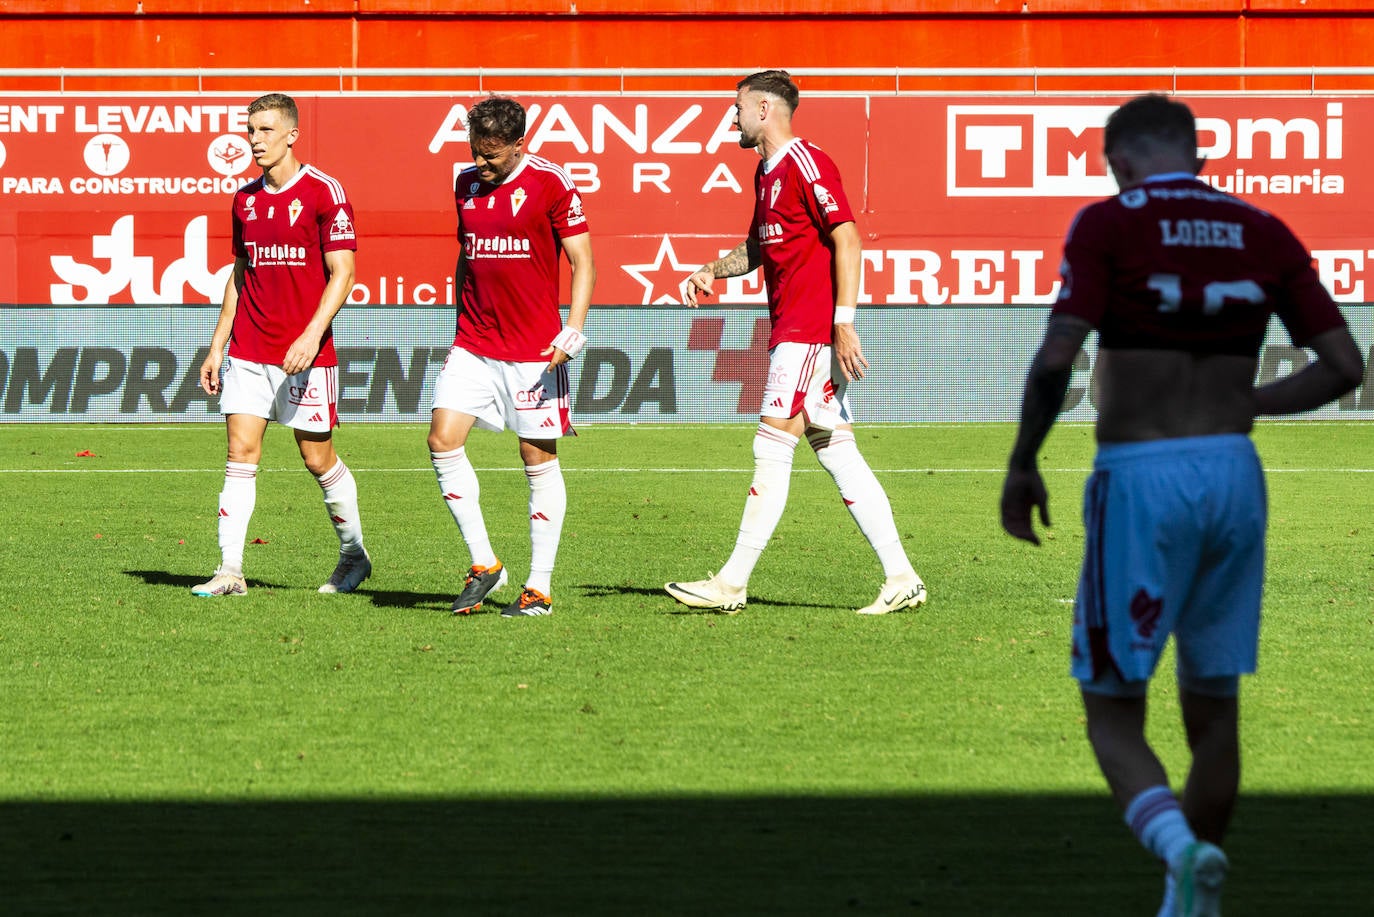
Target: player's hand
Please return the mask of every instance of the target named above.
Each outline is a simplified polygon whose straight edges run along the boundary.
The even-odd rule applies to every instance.
[[[684,301],[687,306],[694,308],[698,306],[700,297],[713,295],[714,273],[703,268],[690,275],[683,284],[683,291]]]
[[[1000,505],[1002,526],[1007,533],[1017,538],[1038,546],[1041,542],[1032,523],[1032,508],[1038,508],[1041,525],[1047,527],[1051,525],[1048,510],[1048,495],[1042,478],[1037,469],[1023,470],[1009,470],[1004,483]]]
[[[568,362],[571,358],[565,351],[551,344],[542,351],[540,355],[550,358],[545,371],[552,371],[559,365]]]
[[[569,325],[564,327],[545,349],[539,354],[551,358],[545,371],[552,371],[555,367],[572,359],[582,350],[587,341],[585,334],[580,329]]]
[[[833,347],[836,360],[847,381],[855,381],[864,378],[864,371],[870,366],[862,352],[860,341],[856,330],[852,324],[836,324],[833,333]]]
[[[282,370],[290,376],[308,369],[312,366],[319,350],[319,341],[308,331],[295,340],[287,351],[282,364]]]
[[[222,361],[222,352],[215,352],[213,348],[207,356],[200,370],[199,381],[202,388],[206,393],[213,396],[219,394],[221,386],[220,375],[220,368]]]

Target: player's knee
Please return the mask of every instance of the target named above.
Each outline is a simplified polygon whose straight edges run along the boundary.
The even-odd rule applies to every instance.
[[[451,438],[432,429],[428,435],[427,440],[428,449],[433,454],[440,454],[453,451],[457,447],[451,444]]]
[[[845,431],[828,431],[822,434],[809,436],[808,440],[821,466],[833,475],[852,465],[865,463],[852,434]]]
[[[1232,675],[1209,677],[1201,677],[1182,672],[1178,676],[1178,683],[1181,691],[1221,700],[1236,698],[1239,692],[1239,675]]]
[[[798,438],[782,430],[761,423],[756,431],[753,443],[753,455],[756,461],[791,462],[797,444]]]

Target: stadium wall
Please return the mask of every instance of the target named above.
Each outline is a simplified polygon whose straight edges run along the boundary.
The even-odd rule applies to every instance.
[[[194,393],[195,372],[230,265],[228,196],[251,171],[242,134],[248,95],[207,94],[0,94],[0,419],[65,421],[205,419],[215,407]],[[870,421],[985,420],[1014,417],[1020,373],[1058,286],[1059,243],[1077,207],[1115,191],[1100,156],[1102,123],[1120,97],[901,96],[819,92],[806,97],[800,127],[839,161],[865,242],[861,299],[866,349],[882,369],[859,416]],[[579,411],[586,420],[746,420],[758,401],[742,387],[764,360],[763,291],[756,276],[721,284],[718,314],[681,310],[681,281],[692,268],[733,248],[747,232],[754,154],[739,149],[731,125],[733,92],[709,94],[521,95],[531,114],[527,148],[566,167],[587,202],[599,266],[591,350],[577,368]],[[344,415],[353,419],[422,419],[425,408],[409,400],[452,331],[453,181],[469,155],[463,124],[470,95],[334,93],[300,96],[304,129],[297,153],[344,181],[356,211],[360,243],[356,282],[338,326],[347,390]],[[1363,306],[1374,278],[1374,177],[1352,161],[1374,138],[1374,97],[1223,95],[1195,99],[1211,182],[1283,213],[1313,249],[1323,280],[1342,304]],[[1366,405],[1357,397],[1332,412],[1361,417]],[[1266,367],[1299,359],[1269,347]]]
[[[1106,0],[1088,5],[1074,0],[534,0],[499,5],[488,0],[0,0],[0,61],[7,68],[481,67],[485,68],[720,67],[748,70],[764,67],[1189,67],[1364,66],[1374,45],[1374,0]],[[89,77],[75,87],[86,90],[192,90],[205,88],[199,81]],[[1202,80],[1185,87],[1266,90],[1294,88],[1293,82],[1273,76]],[[348,89],[454,89],[419,76],[354,82]],[[972,79],[933,81],[928,88],[952,92],[1006,88]],[[1058,82],[1061,89],[1100,91],[1121,88],[1069,76]],[[1374,88],[1370,80],[1347,78],[1317,89]],[[561,88],[605,88],[605,84],[567,76]],[[34,89],[32,80],[7,75],[0,88]],[[243,80],[217,83],[209,88],[244,89]],[[812,78],[809,89],[837,85],[834,81]],[[642,88],[676,89],[677,78]],[[325,82],[295,88],[333,89]],[[875,86],[847,83],[846,88],[871,89]]]

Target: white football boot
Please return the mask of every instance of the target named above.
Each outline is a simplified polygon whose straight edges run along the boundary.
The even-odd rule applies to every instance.
[[[913,572],[910,576],[893,577],[886,580],[876,600],[868,606],[857,610],[857,614],[870,615],[880,615],[905,609],[918,607],[927,601],[927,590],[921,578]]]
[[[666,591],[679,602],[690,607],[718,611],[727,614],[735,614],[745,606],[747,599],[745,588],[726,584],[714,574],[705,580],[679,583],[671,582],[665,584]]]

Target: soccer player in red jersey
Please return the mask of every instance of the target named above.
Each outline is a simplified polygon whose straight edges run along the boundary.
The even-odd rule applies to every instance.
[[[820,148],[794,135],[790,119],[799,103],[799,91],[785,70],[754,73],[737,83],[735,124],[741,147],[756,149],[762,158],[755,175],[755,209],[747,239],[726,255],[694,272],[684,284],[686,303],[695,308],[700,296],[711,295],[714,279],[745,275],[762,265],[768,296],[771,325],[768,378],[753,446],[755,469],[734,551],[718,573],[703,581],[665,584],[670,596],[691,607],[733,613],[745,606],[749,578],[785,509],[795,448],[804,434],[822,466],[831,474],[848,509],[877,554],[886,578],[875,601],[858,613],[881,614],[924,604],[927,590],[904,552],[886,493],[857,448],[847,396],[848,384],[863,377],[867,365],[854,324],[861,269],[860,237],[835,164]]]
[[[488,595],[506,583],[508,573],[491,546],[480,505],[478,480],[464,448],[473,426],[499,432],[507,427],[516,433],[529,487],[531,570],[519,596],[501,612],[508,617],[548,615],[552,611],[551,580],[568,499],[557,455],[557,439],[572,432],[567,364],[586,344],[582,331],[595,281],[591,239],[580,196],[563,169],[525,150],[526,113],[513,98],[491,97],[471,108],[467,124],[474,165],[458,175],[454,190],[460,246],[453,283],[459,299],[455,339],[436,384],[428,443],[440,490],[471,553],[471,566],[452,609],[456,615],[479,611]],[[570,305],[565,325],[559,307],[559,253],[567,256],[571,271]]]
[[[222,560],[212,579],[191,589],[197,596],[227,596],[247,593],[242,567],[244,543],[256,496],[256,478],[266,426],[273,419],[292,428],[304,463],[322,488],[325,506],[341,543],[338,563],[320,593],[352,592],[371,572],[371,561],[363,545],[356,481],[333,447],[331,431],[337,424],[337,362],[330,325],[352,288],[356,245],[353,210],[339,181],[297,159],[292,149],[299,135],[297,105],[290,96],[269,93],[248,106],[248,139],[262,175],[236,191],[231,207],[234,264],[208,354],[200,370],[200,384],[210,395],[220,395],[227,426],[228,456],[217,516]],[[229,347],[227,364],[221,369],[226,342]]]
[[[1074,611],[1071,672],[1081,685],[1089,742],[1132,831],[1167,866],[1163,914],[1216,915],[1229,862],[1220,848],[1239,787],[1238,677],[1256,670],[1267,510],[1263,471],[1249,436],[1256,416],[1292,414],[1320,407],[1354,388],[1363,379],[1363,358],[1333,300],[1320,282],[1308,251],[1279,219],[1200,181],[1195,120],[1186,104],[1151,94],[1126,102],[1107,119],[1104,153],[1122,192],[1081,210],[1066,237],[1061,290],[1027,378],[1020,423],[1001,497],[1001,521],[1008,534],[1039,545],[1031,511],[1048,526],[1048,497],[1035,459],[1063,403],[1075,359],[1090,332],[1099,334],[1094,372],[1097,452],[1083,503],[1087,543]],[[1171,633],[1174,637],[1179,698],[1192,761],[1180,803],[1144,734],[1149,680]],[[1258,387],[1254,384],[1260,348],[1272,315],[1277,315],[1295,344],[1313,350],[1317,359],[1296,373]]]

